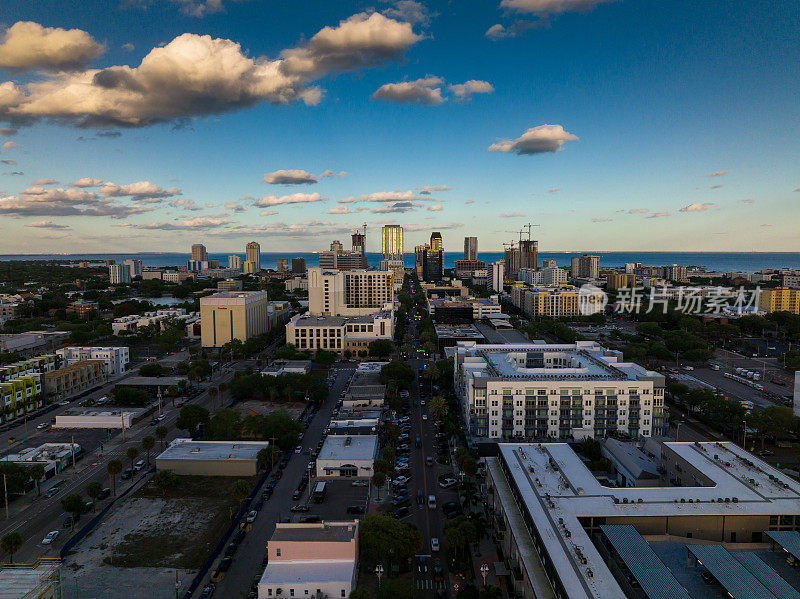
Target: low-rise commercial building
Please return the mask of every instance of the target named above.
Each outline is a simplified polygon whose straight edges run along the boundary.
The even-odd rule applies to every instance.
[[[225,280],[217,282],[217,289],[220,291],[241,291],[243,288],[243,282],[239,279],[234,279],[230,278]]]
[[[367,370],[357,370],[350,384],[342,397],[342,408],[346,410],[354,409],[373,408],[381,408],[385,401],[386,386],[381,383],[380,376],[380,371],[365,369]]]
[[[258,471],[258,452],[268,447],[269,443],[265,441],[197,441],[191,439],[179,438],[172,441],[167,449],[155,458],[157,470],[169,470],[179,475],[206,476],[225,476],[248,477],[255,476]]]
[[[234,339],[244,341],[252,337],[265,333],[269,330],[268,305],[268,297],[266,292],[250,291],[252,292],[220,292],[200,299],[201,329],[201,342],[203,347],[220,347]]]
[[[323,479],[330,478],[372,478],[374,462],[377,456],[378,448],[378,439],[376,435],[361,435],[343,436],[329,435],[325,440],[316,460],[316,466],[317,478]]]
[[[56,331],[43,330],[39,331],[30,331],[25,333],[9,334],[0,334],[0,352],[11,352],[20,354],[26,357],[37,355],[51,350],[59,346],[66,341],[70,334],[68,331]]]
[[[540,343],[493,345],[479,345],[473,342],[461,342],[456,347],[454,367],[454,387],[472,436],[495,438],[568,438],[599,437],[620,433],[636,437],[662,436],[666,433],[667,415],[664,403],[665,377],[633,363],[623,362],[621,352],[607,349],[592,341],[579,341],[574,344],[548,344]]]
[[[41,375],[42,387],[51,399],[61,399],[70,398],[82,392],[98,386],[105,382],[107,378],[105,360],[84,360]]]
[[[303,290],[308,291],[309,288],[308,283],[308,279],[309,278],[305,277],[296,276],[289,279],[286,279],[284,283],[286,291],[290,291]]]
[[[74,314],[79,318],[84,320],[89,318],[90,316],[99,312],[99,304],[100,303],[81,299],[68,304],[65,310],[66,314]]]
[[[336,599],[347,598],[355,587],[358,573],[358,520],[344,522],[328,521],[317,523],[277,523],[274,532],[267,545],[268,564],[258,584],[258,599],[272,599],[285,598]]]
[[[347,351],[356,356],[366,356],[371,342],[380,339],[392,340],[394,335],[394,323],[393,314],[390,310],[362,316],[313,316],[307,313],[294,316],[286,326],[286,343],[294,345],[297,349],[315,351],[321,349],[335,352],[340,355]]]
[[[648,597],[690,598],[686,583],[695,590],[704,587],[696,562],[686,558],[709,548],[724,554],[751,553],[761,549],[770,536],[793,535],[800,525],[800,484],[732,443],[669,443],[662,444],[660,467],[669,481],[679,475],[683,480],[678,484],[666,481],[655,487],[614,488],[601,484],[567,443],[520,444],[500,443],[497,457],[486,458],[487,509],[497,518],[502,555],[509,572],[508,583],[517,596],[528,598],[549,596],[573,599],[618,599]],[[722,586],[733,578],[742,583],[735,597],[773,597],[760,580],[730,560],[727,576],[716,576]],[[681,558],[666,565],[652,547],[672,542]],[[767,588],[790,588],[780,576],[791,576],[795,586],[800,578],[789,569],[771,573]],[[703,561],[705,568],[714,569],[713,558]],[[761,563],[761,573],[771,570]]]
[[[165,271],[161,278],[166,282],[171,283],[175,283],[179,284],[186,280],[195,278],[194,273],[187,271]]]
[[[107,409],[103,410],[74,408],[66,411],[62,414],[57,415],[53,428],[120,429],[129,429],[144,413],[146,409]]]
[[[461,278],[467,278],[472,276],[475,271],[485,270],[486,266],[485,262],[477,259],[464,259],[462,260],[456,260],[454,266],[455,272],[455,276]]]
[[[129,352],[129,348],[125,346],[113,347],[80,347],[73,346],[59,349],[56,352],[60,365],[70,365],[81,361],[90,360],[101,360],[105,362],[107,375],[112,376],[117,376],[127,372],[130,364]]]
[[[48,480],[68,467],[71,466],[83,457],[83,449],[78,443],[45,443],[37,447],[22,449],[18,453],[8,454],[2,460],[15,463],[27,469],[37,464],[43,465],[45,471],[44,480]]]

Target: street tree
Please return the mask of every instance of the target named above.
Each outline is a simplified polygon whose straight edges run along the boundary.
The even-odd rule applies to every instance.
[[[18,532],[14,531],[5,534],[0,540],[0,552],[9,556],[9,562],[13,564],[13,555],[21,549],[23,542],[22,535]]]
[[[72,493],[61,499],[61,505],[63,510],[72,516],[70,529],[74,530],[74,525],[81,513],[85,510],[86,504],[82,497],[77,493]]]
[[[36,487],[37,497],[40,493],[40,481],[44,478],[45,474],[44,464],[36,464],[31,467],[29,471],[30,477],[36,482]]]
[[[217,387],[213,386],[208,389],[208,393],[211,399],[211,405],[215,407],[215,400],[218,394],[218,390]]]
[[[123,468],[123,464],[121,460],[117,459],[113,459],[107,463],[107,471],[111,477],[112,481],[112,490],[115,497],[116,495],[116,476],[122,472]]]
[[[133,469],[135,462],[139,456],[139,449],[134,446],[130,446],[126,451],[126,456],[130,462],[131,469]]]
[[[375,471],[372,478],[372,481],[375,486],[377,494],[377,498],[380,499],[380,490],[386,483],[387,477],[385,473],[379,471]]]
[[[160,447],[160,451],[163,452],[164,448],[164,440],[167,436],[168,430],[166,426],[161,425],[156,428],[155,432],[155,436],[159,439]]]
[[[448,410],[448,405],[446,400],[442,395],[437,395],[430,400],[429,407],[429,411],[438,419],[442,419],[446,414]]]
[[[96,508],[96,502],[99,495],[102,491],[102,485],[99,481],[93,480],[88,483],[86,487],[86,491],[87,495],[92,501],[92,505],[94,511]]]
[[[242,479],[238,479],[231,485],[231,494],[237,501],[242,502],[250,494],[251,488],[250,484],[246,480]]]
[[[369,567],[373,567],[379,563],[384,563],[389,572],[393,563],[399,565],[408,564],[412,556],[419,551],[422,545],[422,537],[416,525],[409,523],[401,523],[389,514],[367,514],[363,520],[359,532],[359,540],[365,560]]]
[[[177,428],[188,431],[191,437],[197,436],[199,427],[208,425],[210,418],[209,413],[207,409],[195,404],[188,404],[181,408],[176,424]]]
[[[160,470],[155,474],[153,481],[156,487],[161,491],[164,496],[166,496],[167,492],[178,487],[180,484],[180,477],[170,470]]]
[[[146,453],[146,457],[147,465],[150,466],[150,453],[153,448],[155,444],[155,440],[153,436],[147,435],[142,438],[141,443],[142,447]]]

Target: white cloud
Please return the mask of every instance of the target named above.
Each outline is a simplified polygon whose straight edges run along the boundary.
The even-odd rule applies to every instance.
[[[137,205],[119,205],[109,198],[101,197],[96,193],[80,189],[45,188],[38,186],[26,189],[17,196],[9,196],[0,198],[0,215],[33,216],[85,216],[92,217],[107,216],[113,218],[123,218],[131,215],[152,211],[153,208]]]
[[[627,212],[629,214],[643,214],[649,212],[649,209],[645,208],[637,208],[633,209],[628,209]]]
[[[499,7],[519,13],[528,14],[541,17],[546,17],[574,11],[588,11],[600,4],[609,2],[614,0],[502,0]]]
[[[328,210],[329,215],[330,214],[346,214],[350,213],[348,206],[344,205],[345,204],[340,204]]]
[[[552,189],[548,189],[548,193],[556,193],[560,191],[562,189],[558,188],[550,188]]]
[[[529,129],[517,139],[501,141],[490,146],[488,151],[499,152],[514,152],[520,155],[530,155],[550,152],[554,153],[560,151],[565,142],[578,139],[578,137],[565,131],[561,125],[549,125],[545,124]]]
[[[713,206],[715,204],[711,202],[706,202],[704,203],[693,203],[684,207],[679,210],[681,212],[697,212],[706,211],[709,206]]]
[[[396,190],[389,192],[375,192],[355,197],[353,196],[337,200],[337,202],[343,204],[357,202],[387,202],[410,201],[430,201],[434,198],[417,196],[413,191],[404,191]]]
[[[434,230],[438,231],[443,230],[457,229],[463,227],[463,223],[457,223],[440,224],[409,224],[403,223],[402,226],[405,231],[414,232]]]
[[[386,213],[403,213],[411,211],[420,206],[420,204],[408,201],[396,202],[389,205],[385,205],[371,209],[370,212],[379,214]]]
[[[265,210],[259,212],[259,216],[266,217],[264,216],[269,216],[273,215],[278,214],[278,211],[274,210]]]
[[[25,225],[27,227],[37,228],[52,229],[67,229],[71,228],[67,225],[56,224],[52,221],[48,220],[43,220],[41,221],[36,221],[30,222]]]
[[[438,185],[436,186],[426,186],[416,187],[415,190],[417,190],[420,195],[430,195],[434,192],[445,191],[449,191],[453,189],[452,187],[445,185]]]
[[[509,218],[524,217],[525,215],[526,214],[515,212],[512,213],[503,213],[499,214],[500,219],[501,218]]]
[[[474,200],[467,200],[466,199],[465,204],[470,205],[468,204],[473,204],[474,202]]]
[[[10,165],[17,165],[17,161],[12,159],[4,159],[1,161],[3,164]]]
[[[448,86],[448,90],[455,96],[458,101],[467,102],[471,99],[472,94],[481,93],[488,94],[494,92],[494,88],[489,82],[480,80],[469,80],[463,83]]]
[[[213,229],[221,227],[230,223],[230,219],[223,217],[197,217],[173,222],[155,222],[133,225],[128,225],[142,229],[165,230],[190,230]]]
[[[31,185],[36,186],[52,185],[56,185],[60,183],[56,180],[51,178],[46,178],[48,179],[43,179],[37,180],[32,182]]]
[[[371,96],[373,100],[383,100],[396,103],[409,103],[435,106],[444,102],[441,92],[442,79],[438,77],[427,77],[411,81],[385,84],[378,88]]]
[[[182,194],[181,190],[174,187],[165,190],[159,186],[147,181],[143,181],[121,186],[111,182],[104,183],[100,188],[100,192],[107,197],[121,197],[130,196],[135,199],[140,198],[170,197]]]
[[[260,207],[268,207],[282,205],[319,202],[328,200],[328,198],[316,193],[295,193],[280,197],[273,195],[268,195],[254,201],[254,205]]]
[[[224,204],[224,208],[227,210],[230,210],[237,213],[245,212],[248,209],[244,206],[235,202],[229,201]]]
[[[184,121],[190,117],[227,112],[248,107],[261,102],[283,105],[300,101],[313,105],[320,101],[321,90],[309,84],[315,79],[329,74],[382,64],[398,57],[423,37],[414,33],[411,24],[396,21],[378,13],[359,13],[340,22],[338,26],[323,28],[304,44],[283,51],[277,59],[247,57],[237,42],[184,32],[164,46],[152,49],[142,60],[138,68],[125,65],[48,76],[19,86],[10,81],[0,84],[0,118],[21,121],[52,118],[83,127],[139,127],[166,121]]]
[[[724,184],[718,184],[710,186],[710,189],[718,189],[724,186],[722,185]]]
[[[527,30],[540,25],[538,22],[525,20],[515,20],[512,24],[507,27],[499,23],[491,26],[485,33],[486,37],[494,41],[496,41],[500,39],[517,37]]]
[[[223,0],[170,0],[171,2],[180,6],[180,11],[189,16],[201,18],[207,15],[222,12],[224,11]]]
[[[2,149],[6,150],[11,149],[18,148],[19,146],[18,144],[12,141],[7,141],[2,145]]]
[[[333,171],[329,169],[320,174],[319,178],[327,178],[332,177],[339,178],[344,177],[348,175],[348,173],[344,171],[340,171],[338,174]]]
[[[65,71],[83,68],[103,52],[103,46],[94,41],[88,33],[78,29],[67,30],[59,28],[46,28],[34,22],[19,21],[7,29],[0,44],[0,67],[17,71],[23,71],[31,69],[39,69],[57,71]]]
[[[592,221],[594,223],[602,223],[611,222],[612,220],[613,219],[597,218],[593,218]]]
[[[755,202],[755,200],[751,199],[743,199],[739,201],[744,204],[754,204]]]
[[[175,207],[182,208],[188,211],[198,211],[203,209],[200,206],[196,205],[195,201],[191,199],[180,198],[170,201],[170,206]]]
[[[704,176],[708,177],[720,177],[729,174],[729,171],[725,170],[727,171],[720,171],[709,173]]]
[[[392,7],[384,10],[383,14],[391,18],[410,23],[426,26],[430,23],[431,16],[427,7],[423,4],[414,0],[397,0]]]
[[[440,204],[433,204],[435,205],[431,205],[428,207],[428,211],[441,211],[443,210],[443,206]]]
[[[658,212],[652,214],[647,217],[652,219],[656,218],[669,217],[671,213],[667,212]]]
[[[104,182],[100,179],[93,179],[88,177],[84,177],[70,184],[71,187],[83,188],[100,187]]]
[[[129,52],[134,50],[134,44],[130,43],[125,43],[120,47],[124,50]]]
[[[316,176],[304,170],[293,169],[287,170],[280,170],[264,175],[262,182],[273,184],[287,185],[304,184],[310,184],[317,183],[318,180]]]

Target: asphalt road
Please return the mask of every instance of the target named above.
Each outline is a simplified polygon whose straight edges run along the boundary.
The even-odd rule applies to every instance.
[[[236,551],[229,569],[224,579],[216,584],[214,597],[233,598],[246,597],[255,577],[263,575],[262,560],[266,554],[267,542],[275,529],[275,523],[286,517],[294,516],[290,511],[291,506],[301,502],[292,499],[292,495],[302,477],[306,475],[311,458],[306,449],[315,448],[321,438],[323,429],[329,424],[338,396],[344,388],[353,372],[353,368],[345,370],[339,370],[334,384],[326,400],[314,417],[304,434],[302,442],[303,452],[299,454],[293,454],[274,490],[271,498],[267,501]],[[194,596],[210,581],[210,572]],[[303,499],[307,499],[308,493],[313,484],[313,480]],[[342,516],[347,506],[342,505]]]
[[[125,454],[129,446],[136,446],[140,448],[140,458],[146,458],[139,445],[143,436],[154,435],[156,427],[149,424],[151,419],[147,418],[125,431],[124,440],[119,432],[110,440],[105,441],[103,455],[99,455],[99,443],[106,433],[75,431],[75,442],[84,441],[84,458],[76,462],[76,468],[69,467],[42,485],[42,493],[54,486],[59,485],[59,492],[50,498],[43,497],[33,498],[33,494],[20,498],[9,507],[10,519],[4,519],[0,528],[0,536],[16,529],[23,536],[23,547],[14,557],[19,562],[33,561],[43,556],[54,557],[73,532],[68,529],[63,529],[62,524],[67,515],[61,507],[60,500],[70,493],[77,492],[86,499],[85,488],[89,481],[98,480],[105,486],[112,487],[106,468],[107,463],[113,459],[121,459],[126,468],[130,466]],[[74,432],[67,429],[38,431],[35,426],[41,422],[49,422],[52,417],[68,408],[60,408],[28,422],[29,435],[25,440],[24,446],[35,446],[56,438],[61,442],[69,442]],[[163,412],[167,417],[160,423],[169,429],[165,444],[177,437],[186,434],[174,428],[180,410],[169,403],[165,403]],[[0,444],[5,440],[13,452],[23,446],[20,442],[13,444],[8,443],[8,437],[22,438],[25,424],[21,423],[0,437]],[[212,384],[216,385],[231,378],[234,362],[230,367],[216,372],[206,388]],[[116,488],[118,495],[131,485],[139,482],[147,475],[140,473],[128,481],[123,481],[117,475]],[[51,530],[59,530],[61,534],[55,542],[49,545],[41,545],[42,538]],[[109,393],[118,380],[113,380],[89,396],[98,397]],[[208,407],[211,401],[206,391],[189,402]],[[150,457],[152,462],[160,447],[157,441]],[[85,514],[79,524],[84,521],[92,514]],[[100,502],[99,508],[106,502]]]

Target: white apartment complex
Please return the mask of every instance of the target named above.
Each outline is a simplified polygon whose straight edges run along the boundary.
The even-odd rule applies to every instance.
[[[355,356],[366,356],[371,342],[380,339],[393,340],[394,332],[393,312],[388,310],[365,316],[313,316],[307,313],[294,316],[286,325],[286,343],[294,345],[299,350],[323,350],[334,351],[339,354],[349,351]]]
[[[56,350],[56,354],[59,360],[59,367],[71,365],[81,361],[92,360],[102,360],[106,366],[106,373],[108,376],[119,375],[128,371],[130,360],[129,351],[129,347],[77,347],[73,346]]]
[[[319,268],[309,268],[308,272],[309,312],[316,316],[360,316],[372,314],[385,309],[391,309],[394,300],[393,275],[391,271],[358,270],[342,271],[325,271]]]
[[[518,280],[524,281],[527,285],[557,285],[567,283],[569,273],[564,269],[556,267],[545,267],[540,269],[521,268],[518,273]]]
[[[491,345],[481,345],[469,341],[457,343],[454,370],[454,385],[472,436],[499,439],[524,438],[568,438],[603,437],[613,432],[624,433],[634,437],[660,436],[666,433],[667,420],[664,405],[665,376],[632,363],[622,362],[622,352],[607,349],[592,341],[579,341],[574,344],[546,344],[542,343]]]
[[[111,264],[109,267],[109,274],[110,284],[126,284],[131,282],[131,267],[127,264]]]

